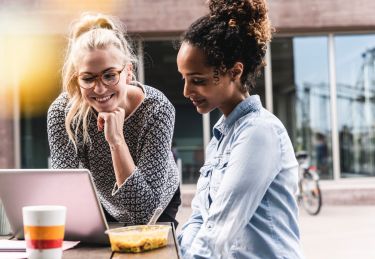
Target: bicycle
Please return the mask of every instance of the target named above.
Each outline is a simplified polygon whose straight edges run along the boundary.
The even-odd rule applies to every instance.
[[[311,215],[316,215],[320,212],[322,205],[322,195],[321,190],[319,186],[319,175],[316,166],[310,166],[309,156],[306,151],[301,151],[296,153],[296,157],[299,164],[298,175],[299,173],[298,189],[297,198],[298,202],[302,204],[306,212]]]

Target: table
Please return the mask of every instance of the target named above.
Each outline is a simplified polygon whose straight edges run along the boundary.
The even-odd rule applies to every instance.
[[[80,244],[72,249],[67,250],[63,252],[63,259],[80,259],[84,258],[95,259],[151,259],[181,259],[178,246],[176,239],[176,234],[173,224],[168,239],[168,243],[166,247],[161,248],[142,253],[133,253],[135,254],[128,253],[113,253],[110,247],[104,247],[92,246],[84,244]],[[7,237],[1,237],[1,239],[7,239]]]

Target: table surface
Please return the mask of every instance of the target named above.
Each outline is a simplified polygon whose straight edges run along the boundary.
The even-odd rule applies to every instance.
[[[161,259],[179,259],[180,257],[178,247],[176,241],[176,237],[174,228],[172,228],[169,234],[168,239],[168,243],[166,247],[161,248],[142,253],[112,253],[110,247],[95,247],[83,245],[79,245],[73,249],[67,250],[63,252],[63,259],[79,259],[83,258],[98,259],[110,258],[115,259],[144,259],[148,258]]]
[[[79,244],[75,247],[71,249],[63,251],[63,259],[80,259],[84,258],[97,259],[145,259],[149,258],[158,259],[181,259],[176,239],[175,229],[172,227],[169,234],[168,239],[168,243],[166,247],[161,248],[142,253],[113,253],[110,247],[104,247],[92,246],[84,244]],[[8,239],[9,237],[2,236],[0,239]]]

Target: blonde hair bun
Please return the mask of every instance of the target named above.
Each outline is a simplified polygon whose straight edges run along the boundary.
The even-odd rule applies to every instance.
[[[100,28],[104,29],[115,30],[116,28],[115,24],[111,21],[109,17],[102,14],[83,13],[80,18],[77,21],[73,22],[71,39],[76,39],[83,34],[91,30]]]

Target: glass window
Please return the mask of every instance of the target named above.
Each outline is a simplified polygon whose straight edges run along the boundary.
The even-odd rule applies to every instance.
[[[327,37],[290,37],[286,38],[275,38],[271,44],[272,54],[273,100],[274,104],[274,112],[284,124],[287,129],[293,143],[296,152],[304,150],[310,154],[311,163],[316,165],[320,173],[321,177],[326,179],[333,178],[332,169],[332,144],[331,139],[332,133],[331,129],[329,80],[328,67],[328,50]]]
[[[181,163],[182,175],[182,179],[183,183],[196,183],[199,176],[199,170],[204,162],[203,139],[203,131],[202,116],[196,112],[196,110],[192,103],[183,96],[183,82],[181,76],[178,72],[176,63],[177,51],[172,41],[146,41],[144,44],[144,63],[145,83],[154,87],[162,91],[172,103],[176,109],[176,118],[173,142],[173,151],[178,162]]]
[[[335,36],[337,99],[338,123],[340,150],[341,177],[375,176],[375,127],[374,114],[375,108],[374,104],[375,98],[375,35],[348,35],[346,36]]]

